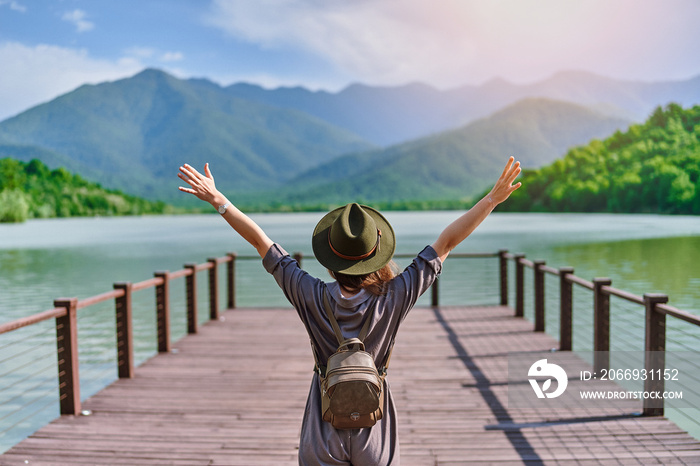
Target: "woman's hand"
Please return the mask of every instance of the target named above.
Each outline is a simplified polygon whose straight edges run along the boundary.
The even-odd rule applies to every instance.
[[[446,259],[450,252],[473,232],[488,216],[493,210],[496,205],[506,200],[512,192],[520,187],[522,183],[512,184],[521,171],[520,162],[514,162],[514,158],[510,157],[501,175],[491,191],[468,211],[445,228],[432,246],[442,261]]]
[[[188,164],[181,166],[179,170],[178,177],[191,186],[190,188],[182,187],[178,190],[195,195],[198,198],[215,206],[223,204],[223,197],[220,192],[216,189],[214,179],[209,167],[207,162],[204,168],[204,176]]]
[[[510,195],[513,192],[521,186],[520,182],[514,185],[513,183],[521,171],[520,162],[514,162],[514,157],[511,156],[508,161],[501,175],[487,197],[494,207],[499,204],[505,201]]]
[[[255,248],[261,257],[265,256],[273,242],[257,224],[235,206],[230,204],[224,195],[216,189],[214,179],[207,163],[204,168],[204,176],[188,164],[180,167],[178,177],[191,186],[190,188],[178,187],[181,191],[192,194],[198,198],[209,203],[216,208],[219,206],[228,205],[228,207],[222,215],[232,228]]]

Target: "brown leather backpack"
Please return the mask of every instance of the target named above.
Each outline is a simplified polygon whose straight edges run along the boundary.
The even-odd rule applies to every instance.
[[[384,381],[391,351],[384,366],[378,371],[371,355],[366,352],[363,341],[367,335],[373,314],[368,315],[358,338],[344,339],[327,298],[324,293],[324,306],[339,344],[337,351],[329,357],[326,366],[321,365],[314,347],[314,356],[316,360],[316,370],[320,375],[323,420],[329,422],[337,429],[352,429],[370,427],[382,418],[384,403]]]

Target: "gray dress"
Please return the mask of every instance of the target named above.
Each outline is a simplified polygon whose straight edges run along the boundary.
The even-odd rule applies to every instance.
[[[263,260],[264,268],[272,274],[287,298],[297,311],[322,361],[326,361],[328,357],[336,351],[338,343],[323,306],[323,293],[328,293],[331,305],[344,337],[357,337],[369,311],[373,310],[372,321],[365,343],[365,348],[374,358],[378,368],[384,364],[392,341],[400,324],[421,294],[427,290],[441,271],[441,261],[432,247],[426,247],[405,270],[391,281],[386,295],[376,296],[364,290],[350,297],[344,297],[337,282],[325,283],[299,268],[296,262],[276,243],[269,250]],[[398,465],[400,461],[396,408],[386,379],[384,415],[381,421],[371,428],[347,430],[337,430],[329,423],[322,420],[320,391],[318,374],[314,373],[303,418],[300,441],[299,465]]]

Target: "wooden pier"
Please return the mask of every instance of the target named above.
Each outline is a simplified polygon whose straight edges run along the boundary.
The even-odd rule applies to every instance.
[[[77,297],[53,301],[55,308],[0,325],[0,335],[53,319],[56,327],[57,389],[61,416],[0,456],[0,465],[296,465],[300,426],[314,363],[303,326],[292,308],[236,308],[236,262],[248,258],[234,254],[188,265],[176,272],[155,272],[154,277],[138,283],[115,283],[113,290],[78,301]],[[664,417],[664,405],[647,401],[606,409],[598,405],[570,403],[565,408],[533,409],[531,406],[509,405],[508,388],[520,384],[529,389],[527,377],[515,382],[508,379],[509,354],[533,355],[555,349],[566,356],[578,357],[572,352],[574,314],[583,312],[593,316],[593,370],[609,367],[611,296],[640,307],[647,317],[644,320],[645,340],[636,342],[645,354],[644,371],[665,374],[666,320],[686,322],[700,336],[700,316],[667,305],[667,295],[645,293],[642,297],[611,287],[611,280],[601,277],[588,281],[574,275],[571,267],[549,268],[543,261],[529,261],[522,254],[496,253],[454,254],[449,259],[493,259],[487,294],[501,305],[449,307],[440,304],[438,284],[462,287],[464,279],[433,284],[429,306],[416,307],[400,329],[388,378],[398,409],[402,465],[527,464],[700,464],[700,442]],[[80,395],[77,316],[83,309],[109,300],[115,302],[117,373],[120,379],[84,402]],[[138,367],[134,363],[132,294],[150,289],[155,291],[157,355]],[[184,277],[187,337],[171,342],[170,285]],[[547,311],[559,312],[558,341],[545,332],[545,275],[558,278],[558,303]],[[198,317],[197,276],[205,271],[208,276],[208,322],[202,326]],[[526,271],[531,270],[533,323],[525,319]],[[664,380],[644,380],[644,392],[664,391]],[[574,312],[573,288],[591,300]],[[220,282],[225,283],[226,304],[220,304]],[[225,265],[225,277],[219,277],[218,269]]]
[[[171,346],[175,350],[157,355],[134,370],[133,378],[122,378],[81,404],[91,415],[62,416],[0,456],[0,465],[290,465],[297,464],[299,433],[313,362],[307,336],[293,309],[240,309],[229,310]],[[514,310],[506,306],[484,307],[423,307],[412,310],[399,333],[388,379],[398,406],[402,465],[515,464],[550,464],[563,465],[700,464],[700,443],[662,416],[642,416],[616,410],[598,411],[581,408],[545,413],[507,407],[508,352],[548,351],[559,343],[542,332],[533,332],[533,323],[513,316]]]

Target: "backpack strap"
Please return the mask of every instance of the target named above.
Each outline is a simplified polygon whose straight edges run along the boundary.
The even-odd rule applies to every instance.
[[[324,307],[326,311],[327,316],[331,324],[337,339],[339,346],[345,340],[340,329],[337,321],[334,315],[328,299],[327,293],[323,293],[323,301]]]
[[[337,339],[340,346],[345,340],[339,327],[339,325],[334,315],[328,299],[327,293],[323,293],[323,301],[327,316],[332,326]],[[368,334],[373,315],[373,311],[366,318],[363,326],[358,337],[363,343],[367,335]]]
[[[310,337],[310,342],[315,363],[313,371],[319,374],[320,377],[324,379],[326,371],[327,367],[326,366],[321,364],[314,343],[312,339]]]
[[[385,362],[381,368],[379,368],[379,374],[382,380],[386,377],[391,356],[393,351],[394,345],[395,340],[392,339],[388,353]]]
[[[333,314],[326,292],[323,292],[323,302],[326,313],[333,329],[340,346],[344,340],[338,324]],[[325,376],[326,370],[327,369],[326,365],[322,364],[312,339],[310,339],[314,358],[316,363],[314,368],[314,372],[317,372],[322,380]]]
[[[363,343],[369,331],[369,328],[373,318],[373,312],[374,308],[372,308],[372,310],[367,317],[358,337]]]
[[[365,351],[364,343],[358,338],[351,338],[344,341],[340,344],[338,348],[338,352],[343,351],[349,349],[349,347],[354,345],[362,351]]]

